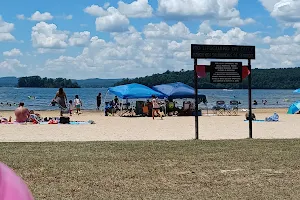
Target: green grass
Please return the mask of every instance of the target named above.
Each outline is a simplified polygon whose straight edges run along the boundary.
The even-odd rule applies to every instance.
[[[73,142],[53,143],[0,143],[0,160],[14,169],[29,185],[35,199],[83,199],[87,200],[100,199],[298,199],[300,183],[300,140],[247,140],[207,141],[174,141],[168,142],[164,141],[150,142],[97,142],[77,143]]]

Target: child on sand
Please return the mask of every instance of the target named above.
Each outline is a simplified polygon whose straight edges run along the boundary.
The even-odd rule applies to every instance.
[[[81,98],[80,100],[78,95],[76,95],[74,101],[74,103],[76,108],[76,112],[79,116],[80,112],[81,109],[82,103]]]
[[[69,103],[68,108],[69,106],[69,112],[70,116],[72,116],[73,104],[72,100],[70,100]]]

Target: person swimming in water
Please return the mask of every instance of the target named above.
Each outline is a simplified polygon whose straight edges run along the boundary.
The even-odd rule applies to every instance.
[[[257,101],[255,99],[253,102],[253,105],[258,105]]]

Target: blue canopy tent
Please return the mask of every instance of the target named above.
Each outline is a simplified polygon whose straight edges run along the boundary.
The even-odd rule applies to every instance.
[[[159,85],[154,86],[153,89],[164,94],[169,98],[167,99],[177,99],[190,98],[194,98],[195,96],[195,91],[193,87],[190,87],[190,86],[180,82],[174,82],[176,83],[172,83]],[[207,107],[207,101],[206,96],[198,92],[198,101],[199,103],[203,102]],[[207,110],[207,114],[208,113],[208,109],[206,106]]]
[[[292,104],[290,106],[287,113],[290,114],[294,114],[300,110],[300,101],[297,101]]]
[[[108,88],[108,92],[112,93],[113,94],[122,99],[122,104],[123,105],[123,99],[148,99],[152,97],[152,95],[156,95],[155,96],[162,99],[163,98],[167,96],[146,86],[141,84],[133,83],[131,84],[129,84],[112,87]],[[142,103],[139,101],[137,101],[136,104],[136,114],[140,114],[144,111],[140,110],[141,109],[142,109],[141,105],[138,103]],[[122,112],[123,110],[123,106],[122,105],[121,107],[121,113],[122,113],[120,116],[123,116],[124,112],[123,114]]]
[[[154,86],[153,89],[161,93],[165,94],[168,98],[173,99],[192,98],[196,97],[195,96],[195,92],[193,87],[190,87],[190,86],[180,82],[175,82],[177,83],[173,83],[158,85]],[[198,92],[198,97],[202,102],[206,103],[206,96]]]
[[[147,98],[151,98],[153,94],[154,95],[159,98],[163,98],[167,96],[146,86],[140,84],[134,83],[131,84],[123,85],[107,88],[109,89],[107,90],[120,98],[125,99],[132,99]]]

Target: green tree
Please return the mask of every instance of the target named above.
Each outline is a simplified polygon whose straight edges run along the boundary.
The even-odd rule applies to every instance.
[[[30,76],[28,77],[20,77],[18,80],[18,87],[28,87],[47,88],[57,88],[61,87],[68,88],[78,88],[80,87],[77,82],[72,82],[72,80],[63,78],[58,78],[54,79],[50,78],[49,79],[45,77],[46,78],[42,78],[38,76]]]
[[[266,69],[252,69],[252,89],[293,89],[300,88],[300,68],[298,67],[296,68],[288,68]],[[139,83],[150,87],[161,84],[176,82],[181,82],[194,87],[194,77],[192,69],[187,71],[181,70],[177,72],[169,70],[161,74],[154,74],[150,76],[140,77],[132,79],[127,78],[120,81],[114,85],[120,85],[132,83]],[[206,77],[198,79],[198,88],[209,89],[227,88],[238,89],[247,89],[248,85],[247,78],[242,81],[244,82],[237,84],[214,84],[210,83],[210,78],[209,71],[206,75]]]

